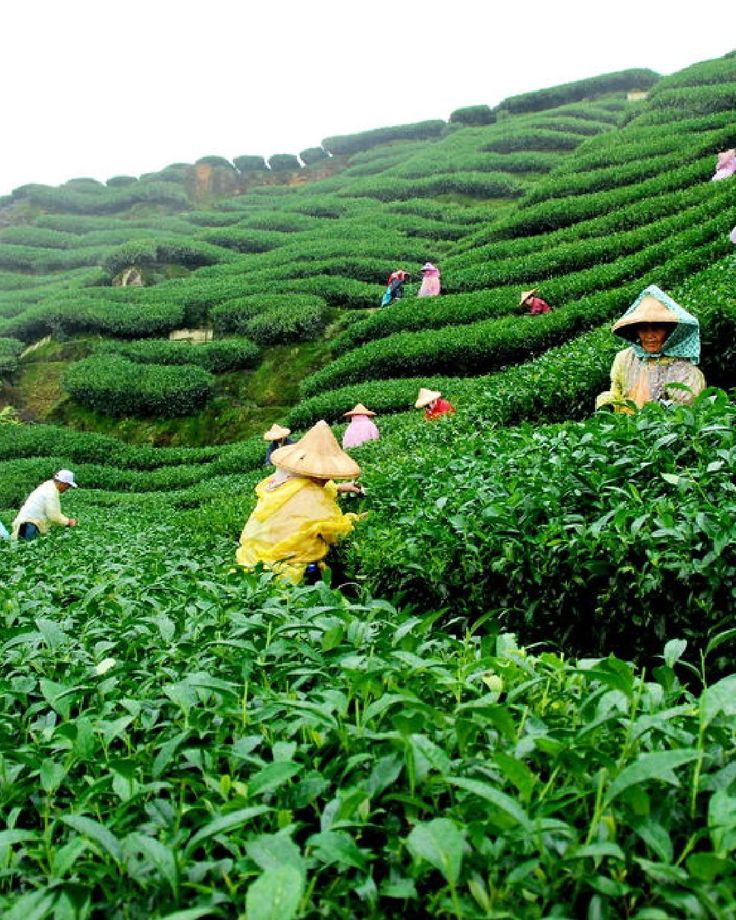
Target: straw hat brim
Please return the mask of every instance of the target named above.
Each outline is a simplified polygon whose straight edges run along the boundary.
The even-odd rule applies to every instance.
[[[327,422],[321,420],[296,443],[275,450],[271,455],[271,463],[278,468],[297,475],[326,480],[333,479],[349,479],[360,475],[361,468],[338,444]]]
[[[359,403],[351,410],[342,414],[345,417],[351,417],[355,415],[362,415],[370,417],[375,417],[376,413],[366,408],[363,404]]]
[[[526,300],[531,296],[538,292],[537,288],[526,291],[522,291],[521,297],[519,302],[519,306],[523,305]]]
[[[278,440],[287,437],[291,434],[291,429],[275,424],[271,428],[263,434],[263,439],[269,441]]]
[[[618,320],[614,325],[612,331],[618,335],[628,340],[637,340],[637,326],[643,323],[661,323],[675,327],[679,322],[678,316],[664,304],[653,296],[649,295],[642,299],[634,311]]]
[[[421,388],[417,399],[415,403],[415,408],[424,408],[432,401],[441,397],[441,392]]]

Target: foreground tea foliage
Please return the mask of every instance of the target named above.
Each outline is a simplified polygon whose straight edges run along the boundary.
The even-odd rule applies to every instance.
[[[351,602],[327,585],[284,591],[269,578],[231,570],[232,544],[225,539],[244,510],[236,505],[228,518],[206,507],[178,520],[82,510],[83,525],[34,544],[0,547],[3,675],[0,681],[0,814],[0,909],[7,918],[277,917],[442,916],[471,917],[727,917],[736,892],[732,855],[736,842],[733,752],[736,739],[735,676],[703,689],[684,689],[677,677],[685,642],[668,642],[661,665],[649,676],[614,658],[573,662],[548,653],[535,657],[517,648],[511,635],[487,636],[456,623],[449,631],[366,595]]]

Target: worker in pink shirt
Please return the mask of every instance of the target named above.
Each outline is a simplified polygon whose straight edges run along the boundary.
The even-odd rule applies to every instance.
[[[519,304],[520,307],[526,306],[528,308],[527,313],[530,315],[537,315],[551,313],[551,307],[541,298],[534,296],[538,289],[532,289],[527,291],[522,291],[521,298]]]

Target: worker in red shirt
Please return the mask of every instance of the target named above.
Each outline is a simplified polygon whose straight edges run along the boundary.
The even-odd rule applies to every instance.
[[[543,299],[534,296],[538,289],[533,289],[526,291],[522,291],[521,298],[519,304],[520,307],[527,306],[529,315],[536,315],[545,314],[551,312],[551,308]]]
[[[433,420],[445,414],[454,414],[455,410],[451,403],[441,397],[440,391],[435,391],[424,388],[420,388],[418,397],[414,407],[419,408],[424,408],[426,412],[424,416],[426,420]]]

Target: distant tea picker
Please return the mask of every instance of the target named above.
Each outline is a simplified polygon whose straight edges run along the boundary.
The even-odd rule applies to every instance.
[[[699,321],[653,284],[645,289],[613,327],[613,332],[632,344],[615,356],[611,371],[611,388],[597,396],[596,409],[608,407],[620,412],[631,412],[631,403],[640,408],[649,402],[672,403],[690,403],[705,387],[704,376],[697,366],[700,356]]]
[[[430,262],[426,262],[420,270],[422,274],[422,282],[417,295],[419,297],[439,296],[441,287],[440,282],[440,270]]]

